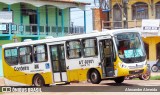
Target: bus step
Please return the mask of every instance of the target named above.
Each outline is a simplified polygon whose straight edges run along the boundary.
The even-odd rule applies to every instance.
[[[102,75],[105,79],[106,75],[104,72]]]
[[[57,85],[60,85],[69,84],[69,82],[57,82],[53,84]]]

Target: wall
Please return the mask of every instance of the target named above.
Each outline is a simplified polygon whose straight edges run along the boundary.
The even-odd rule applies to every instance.
[[[136,3],[137,2],[143,2],[147,4],[148,4],[148,9],[149,19],[155,19],[155,3],[157,3],[159,1],[160,1],[160,0],[154,0],[153,1],[153,8],[152,10],[150,6],[151,4],[149,1],[151,0],[129,0],[128,5],[128,21],[131,21],[129,22],[128,23],[128,27],[135,27],[137,24],[137,26],[141,26],[142,22],[141,24],[141,20],[138,20],[136,24],[134,21],[133,19],[132,21],[132,5]],[[112,4],[111,2],[112,6],[112,9],[113,7],[116,3],[120,3],[118,4],[122,5],[122,0],[112,0]],[[115,14],[112,14],[112,18],[111,16],[110,21],[113,21],[113,15],[115,15]],[[123,13],[123,9],[122,7],[122,11]],[[112,13],[113,13],[113,9],[112,11]],[[123,15],[122,18],[124,17]]]
[[[102,10],[98,8],[94,8],[92,9],[93,13],[93,30],[103,31],[102,30],[102,21],[107,21],[108,19],[107,12],[102,12]]]
[[[0,77],[3,76],[3,72],[2,65],[2,58],[1,60],[2,56],[2,47],[0,45]]]
[[[93,30],[96,30],[101,31],[102,25],[101,27],[101,22],[100,9],[99,8],[95,8],[91,10],[93,10]]]
[[[13,23],[20,24],[20,4],[18,2],[17,4],[11,5],[11,10],[13,10],[13,16],[14,14],[13,19]]]
[[[156,61],[157,60],[156,57],[157,52],[156,49],[156,44],[160,42],[160,37],[156,36],[155,37],[151,37],[143,38],[143,41],[149,45],[149,60],[152,61]]]

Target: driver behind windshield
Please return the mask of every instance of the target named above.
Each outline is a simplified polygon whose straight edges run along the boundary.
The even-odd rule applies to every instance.
[[[124,54],[124,50],[127,50],[127,43],[124,42],[126,41],[120,41],[120,48],[119,52],[122,56]]]

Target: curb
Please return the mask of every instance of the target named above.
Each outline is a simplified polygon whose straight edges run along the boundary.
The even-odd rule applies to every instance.
[[[151,72],[151,76],[160,76],[160,72],[155,72],[157,73]]]
[[[5,86],[4,79],[3,77],[0,77],[0,86]]]

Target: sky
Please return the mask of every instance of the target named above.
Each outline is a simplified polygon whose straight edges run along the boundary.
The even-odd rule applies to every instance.
[[[93,31],[92,16],[92,12],[91,8],[95,7],[94,6],[94,0],[74,0],[77,1],[91,3],[91,5],[87,6],[86,7],[86,32],[88,33]],[[74,9],[71,9],[71,22],[73,22],[73,25],[76,26],[84,26],[84,11],[80,9],[76,8],[72,8]]]

